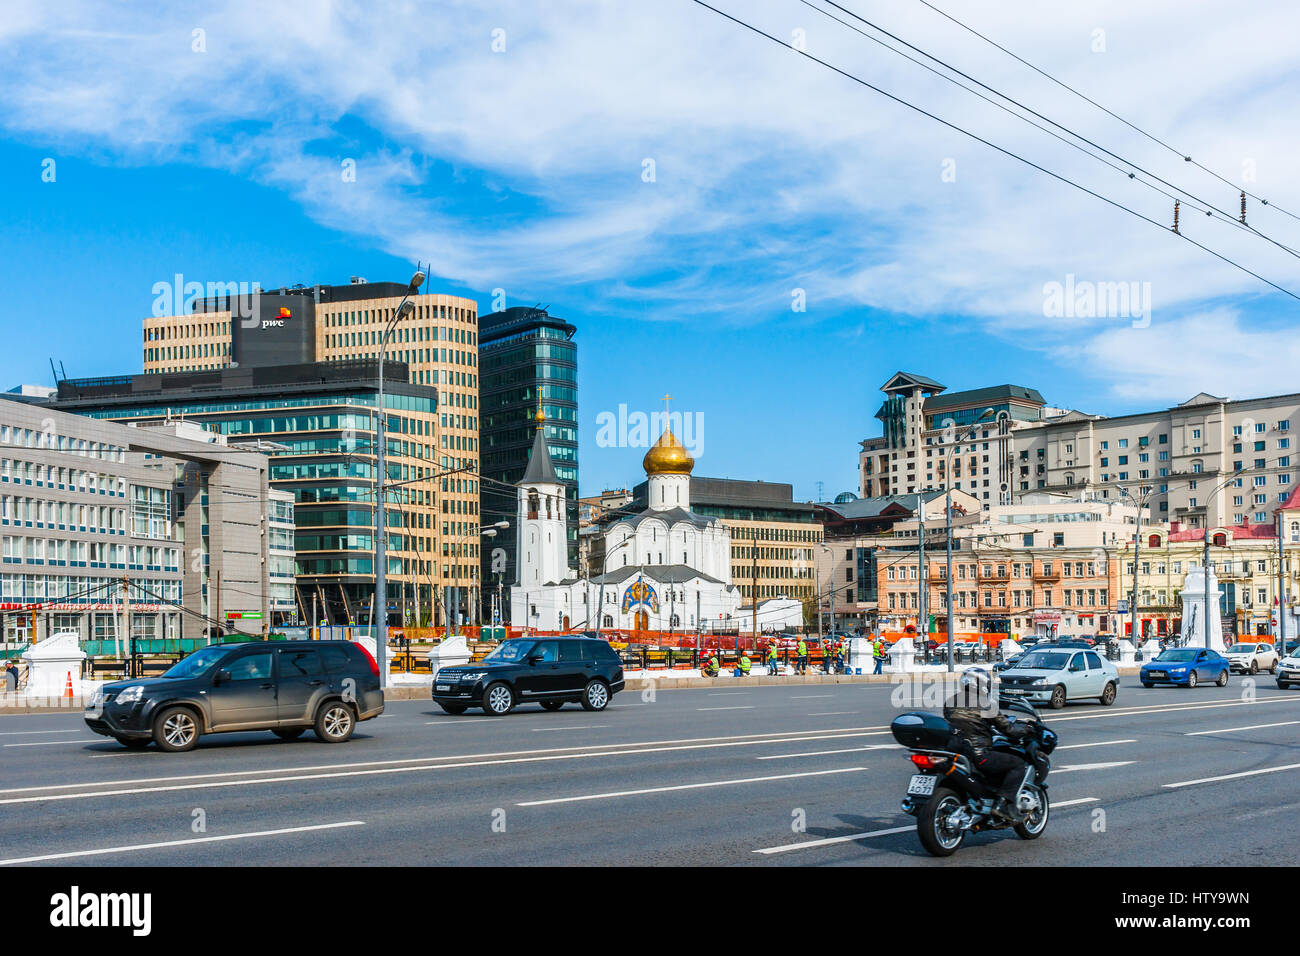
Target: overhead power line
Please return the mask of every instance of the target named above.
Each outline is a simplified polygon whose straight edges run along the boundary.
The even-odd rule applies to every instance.
[[[802,50],[794,48],[779,38],[702,0],[691,0],[696,4],[777,45],[788,51],[792,51],[886,98],[1053,178],[1154,226],[1167,233],[1172,232],[1167,226],[1124,204],[1089,188],[960,126],[881,88],[858,76]],[[1172,233],[1194,246],[1299,302],[1300,295],[1257,273],[1246,266],[1182,233]]]
[[[1180,158],[1234,189],[1240,189],[1247,195],[1266,206],[1299,221],[1299,216],[1249,191],[1195,160],[1189,155],[1109,109],[1080,91],[1042,69],[975,29],[926,0],[918,0],[920,3],[1054,83],[1110,116]]]
[[[1216,213],[1222,218],[1217,221],[1225,222],[1251,233],[1299,259],[1300,252],[1263,233],[1242,219],[1132,161],[1116,153],[1085,136],[1039,112],[1011,96],[994,88],[843,6],[835,0],[820,0],[823,2],[945,68],[1056,128],[1152,179],[1172,189],[1201,206],[1200,211],[1211,217]],[[1057,135],[1023,116],[992,101],[949,77],[930,68],[831,14],[807,0],[798,1],[869,39],[927,69],[944,79],[999,107],[1050,135]],[[1122,169],[1085,149],[1075,146],[1087,155],[1172,199],[1178,198],[1138,178],[1136,173]]]

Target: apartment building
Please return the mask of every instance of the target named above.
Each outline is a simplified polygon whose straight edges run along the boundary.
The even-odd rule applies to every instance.
[[[6,641],[39,640],[59,631],[76,631],[84,639],[202,639],[221,625],[248,634],[262,634],[283,620],[285,529],[293,524],[291,498],[270,491],[267,457],[200,430],[135,427],[90,419],[35,403],[0,398],[0,612]]]
[[[895,535],[894,528],[917,517],[923,502],[926,516],[927,547],[936,542],[941,546],[946,492],[930,492],[923,494],[905,494],[866,498],[842,495],[833,502],[817,503],[813,512],[824,528],[824,542],[818,553],[816,574],[822,618],[829,625],[833,617],[837,626],[873,626],[879,609],[878,577],[879,563],[892,553],[917,555],[916,522],[912,521],[910,535]],[[970,520],[977,521],[981,506],[978,498],[963,491],[953,491],[954,525]]]
[[[1011,501],[1012,431],[1023,423],[1040,420],[1047,405],[1037,390],[1017,385],[1003,385],[950,393],[934,379],[899,371],[880,388],[887,397],[874,416],[882,423],[883,437],[860,441],[859,462],[861,497],[868,498],[946,488],[965,490],[988,505]]]
[[[1280,581],[1276,513],[1273,523],[1210,527],[1210,564],[1218,580],[1221,618],[1226,636],[1251,636],[1272,634],[1278,622],[1279,593],[1285,592],[1286,624],[1288,640],[1300,636],[1294,611],[1300,596],[1300,494],[1293,492],[1281,506],[1283,537],[1283,573]],[[1136,604],[1139,636],[1162,637],[1179,633],[1182,613],[1182,592],[1187,573],[1204,563],[1205,528],[1182,528],[1176,521],[1167,528],[1150,529],[1143,535],[1137,563]],[[1119,551],[1122,562],[1121,589],[1131,599],[1134,587],[1134,552],[1131,542]],[[1123,633],[1131,633],[1130,617],[1124,616]]]
[[[956,633],[994,633],[1065,637],[1117,634],[1121,552],[1137,528],[1137,508],[1125,502],[1073,499],[1065,495],[1031,494],[1015,504],[995,506],[977,513],[979,520],[954,523],[952,579],[953,609],[947,609],[948,574],[945,537],[927,527],[927,554],[923,569],[916,549],[917,521],[901,521],[893,527],[893,537],[909,542],[907,552],[886,551],[877,556],[879,613],[884,626],[894,629],[917,625],[923,579],[929,617],[936,631],[946,631],[950,616]]]
[[[1270,523],[1274,509],[1294,491],[1300,469],[1295,457],[1293,423],[1300,423],[1300,393],[1237,401],[1201,393],[1172,408],[1125,416],[1103,417],[1074,411],[1016,430],[1016,491],[1092,489],[1106,499],[1129,495],[1146,499],[1154,521],[1177,521],[1182,527],[1198,527]]]
[[[1102,498],[1127,498],[1150,507],[1152,520],[1196,527],[1268,523],[1273,510],[1293,492],[1300,472],[1294,459],[1292,423],[1300,420],[1300,393],[1237,401],[1201,392],[1177,406],[1129,415],[1109,417],[1049,406],[1035,389],[1010,384],[950,393],[934,379],[900,371],[881,387],[887,397],[876,414],[884,435],[859,442],[860,485],[863,497],[954,487],[973,493],[987,506],[1009,503],[1033,492],[1094,492]]]

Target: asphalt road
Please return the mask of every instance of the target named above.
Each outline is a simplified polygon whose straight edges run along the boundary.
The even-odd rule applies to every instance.
[[[1300,844],[1288,822],[1300,809],[1300,691],[1279,691],[1264,674],[1251,689],[1235,676],[1227,688],[1145,689],[1128,676],[1113,708],[1080,703],[1043,715],[1061,737],[1049,783],[1055,809],[1045,836],[1029,843],[1009,832],[976,835],[950,860],[934,860],[920,848],[911,819],[897,810],[911,769],[888,731],[896,689],[886,685],[745,686],[619,694],[606,712],[589,714],[573,704],[554,714],[527,706],[506,717],[447,716],[429,701],[396,701],[345,745],[320,744],[311,733],[289,743],[265,733],[207,737],[192,753],[131,752],[86,730],[79,715],[0,716],[0,864],[130,866],[590,864],[763,865],[1132,865],[1293,864]]]

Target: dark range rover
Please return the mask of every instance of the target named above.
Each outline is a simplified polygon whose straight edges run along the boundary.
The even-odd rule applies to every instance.
[[[116,739],[128,748],[141,749],[153,742],[167,752],[192,750],[201,734],[237,731],[270,730],[283,739],[294,739],[311,727],[323,742],[343,742],[351,737],[357,722],[378,716],[385,708],[376,660],[361,645],[346,641],[261,641],[207,646],[180,661],[161,677],[120,681],[102,685],[87,706],[83,719],[91,730]]]
[[[546,710],[558,710],[567,702],[580,703],[585,710],[599,711],[605,708],[614,694],[625,687],[621,662],[615,651],[603,639],[577,637],[549,638],[518,638],[504,641],[479,663],[441,668],[435,676],[431,698],[449,714],[462,715],[469,707],[481,707],[487,714],[497,716],[509,713],[517,704],[536,701]]]

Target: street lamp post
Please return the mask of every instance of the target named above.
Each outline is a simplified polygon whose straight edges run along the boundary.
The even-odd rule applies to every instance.
[[[954,432],[954,439],[945,457],[944,479],[945,485],[946,591],[947,633],[947,668],[949,672],[954,672],[954,618],[952,580],[952,473],[951,462],[952,456],[962,441],[971,439],[977,430],[976,426],[995,415],[993,408],[987,408],[972,424],[965,436],[959,439]]]
[[[417,294],[426,277],[424,272],[417,270],[413,275],[402,300],[386,325],[379,353],[376,438],[376,458],[377,478],[376,497],[375,582],[372,623],[375,627],[376,657],[381,689],[387,685],[386,641],[387,637],[386,526],[386,411],[384,403],[384,369],[386,349],[390,337],[397,324],[415,309],[409,297]]]
[[[1136,497],[1126,488],[1119,486],[1120,498],[1128,498],[1137,508],[1134,542],[1133,581],[1130,611],[1130,638],[1136,647],[1138,637],[1137,615],[1138,593],[1138,574],[1141,532],[1141,518],[1143,509],[1152,495],[1157,493],[1154,485],[1139,487],[1140,496]],[[1203,569],[1205,606],[1203,613],[1205,620],[1205,647],[1209,647],[1210,589],[1209,581],[1210,513],[1210,502],[1217,493],[1251,469],[1238,469],[1208,493],[1206,506],[1202,571]],[[1170,484],[1182,484],[1178,481],[1164,484],[1165,494]]]
[[[1209,522],[1210,510],[1210,503],[1215,495],[1242,474],[1246,469],[1239,469],[1212,490],[1206,502],[1206,510],[1204,536],[1203,563],[1204,592],[1205,602],[1204,617],[1205,639],[1204,646],[1208,649],[1210,645],[1210,600],[1211,596],[1209,559],[1210,561],[1211,527]]]

